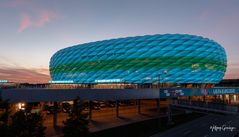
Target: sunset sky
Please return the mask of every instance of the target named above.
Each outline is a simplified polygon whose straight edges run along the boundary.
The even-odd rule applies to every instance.
[[[82,43],[113,38],[151,34],[157,34],[174,33],[198,35],[212,39],[219,43],[225,48],[228,58],[228,68],[225,78],[239,78],[239,0],[83,0],[0,0],[0,79],[7,79],[11,81],[36,83],[41,82],[47,82],[50,78],[48,69],[50,58],[55,52],[62,48]]]

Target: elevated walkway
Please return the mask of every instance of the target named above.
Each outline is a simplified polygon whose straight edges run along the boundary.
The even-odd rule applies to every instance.
[[[239,94],[239,88],[233,88],[229,87],[227,88],[149,88],[143,89],[145,88],[133,89],[96,89],[92,88],[70,89],[58,89],[36,88],[26,88],[4,89],[0,89],[0,98],[4,100],[10,100],[10,102],[39,102],[43,101],[47,102],[51,102],[58,101],[56,102],[64,101],[73,100],[79,97],[83,100],[119,100],[142,99],[149,99],[166,98],[170,98],[175,97],[173,98],[184,96],[212,96],[216,95],[235,94]]]

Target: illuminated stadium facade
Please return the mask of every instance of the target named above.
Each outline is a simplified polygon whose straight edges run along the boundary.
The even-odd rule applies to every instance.
[[[121,38],[94,42],[77,45],[60,50],[53,55],[50,62],[50,71],[52,79],[52,82],[61,83],[88,84],[111,84],[116,83],[139,84],[169,83],[176,84],[214,84],[219,83],[222,79],[226,70],[227,63],[226,54],[224,48],[212,40],[198,36],[183,34],[166,34],[162,35],[158,34],[156,35],[151,35],[131,37]]]

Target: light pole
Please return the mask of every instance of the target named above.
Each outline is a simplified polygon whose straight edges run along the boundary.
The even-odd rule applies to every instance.
[[[157,106],[157,111],[160,115],[160,82],[161,78],[160,80],[161,74],[160,72],[158,75],[158,87],[159,91],[158,89],[159,94],[158,92]],[[169,71],[166,70],[164,70],[162,74],[165,74]]]
[[[158,92],[157,106],[158,120],[157,121],[159,129],[161,127],[160,116],[160,72],[158,75],[158,89],[159,87]]]
[[[169,101],[168,106],[168,123],[166,124],[170,125],[173,125],[174,123],[172,120],[172,108],[171,110],[172,98],[170,94],[169,100],[168,103]]]
[[[158,74],[158,87],[159,91],[158,89],[158,94],[157,107],[157,111],[159,115],[160,113],[160,74]]]

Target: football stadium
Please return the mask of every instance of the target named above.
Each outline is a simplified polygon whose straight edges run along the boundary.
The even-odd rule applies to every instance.
[[[198,86],[211,84],[213,85],[219,83],[222,79],[226,70],[227,64],[227,60],[225,51],[223,47],[214,41],[204,37],[185,34],[158,34],[154,35],[150,35],[113,39],[81,44],[66,48],[60,50],[53,55],[50,61],[50,72],[52,79],[51,83],[66,83],[88,85],[96,87],[100,85],[115,85],[119,84],[138,85],[147,85],[152,88],[155,83],[173,85],[178,84],[187,86],[192,84]]]

